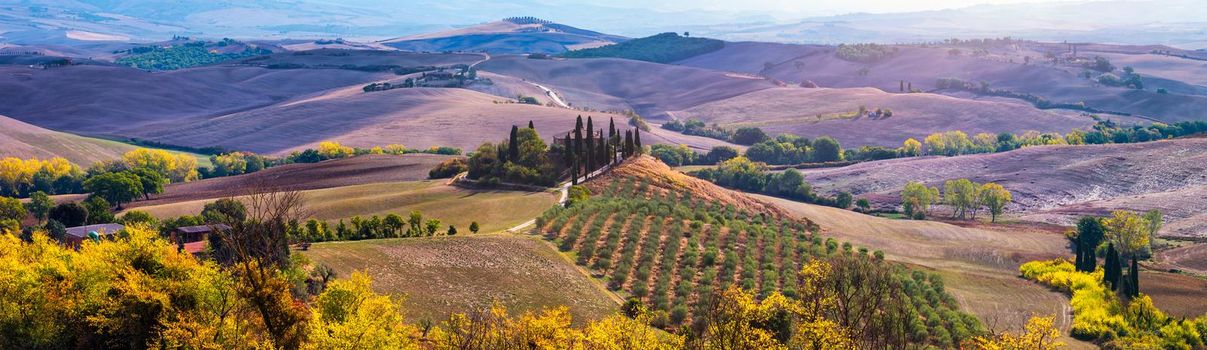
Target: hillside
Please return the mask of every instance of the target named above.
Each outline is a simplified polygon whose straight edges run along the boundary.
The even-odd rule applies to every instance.
[[[0,115],[0,157],[39,158],[44,159],[54,157],[62,157],[74,163],[86,166],[100,161],[117,159],[123,154],[137,147],[131,145],[114,141],[79,136],[45,129]]]
[[[439,32],[420,34],[385,40],[380,43],[397,49],[420,52],[487,52],[499,54],[532,53],[559,53],[580,48],[596,47],[624,41],[625,38],[591,31],[529,17],[520,17],[501,20],[463,28]]]
[[[192,146],[206,144],[270,154],[281,154],[313,146],[324,140],[334,140],[350,146],[369,147],[396,143],[415,148],[448,146],[471,150],[485,141],[496,141],[497,135],[506,135],[512,125],[525,125],[531,120],[543,137],[550,139],[556,134],[564,134],[577,116],[589,113],[561,108],[512,103],[509,99],[464,89],[428,88],[407,88],[365,93],[360,86],[351,86],[274,104],[270,106],[203,119],[199,118],[174,125],[145,129],[139,133],[150,139]],[[597,118],[608,118],[608,114],[590,113]],[[628,119],[617,115],[618,122]]]
[[[641,181],[647,183],[651,189],[648,191],[656,191],[680,194],[689,194],[693,199],[724,206],[732,206],[739,210],[770,215],[771,218],[780,219],[784,218],[788,213],[780,208],[738,192],[723,188],[705,180],[699,179],[673,170],[668,166],[655,158],[648,156],[642,156],[629,160],[585,185],[595,193],[602,193],[610,186],[614,186],[617,181]]]
[[[744,93],[775,87],[771,82],[756,78],[728,75],[722,72],[704,69],[611,58],[554,60],[539,60],[520,57],[498,57],[480,64],[479,68],[486,71],[518,77],[543,84],[565,95],[571,106],[610,110],[632,109],[649,118],[664,112],[684,109],[707,102],[736,96]],[[605,102],[623,101],[624,105],[599,104],[599,94],[613,99]]]
[[[969,134],[1008,132],[1020,134],[1029,130],[1066,133],[1070,130],[1092,126],[1095,120],[1069,111],[1040,110],[1020,101],[1004,99],[968,99],[928,93],[894,94],[873,88],[825,88],[811,89],[791,87],[760,90],[722,100],[710,102],[672,113],[677,119],[698,119],[709,125],[718,124],[727,128],[758,126],[770,135],[789,133],[811,138],[826,135],[834,137],[849,148],[865,145],[897,147],[908,138],[922,139],[930,133],[961,129]],[[861,106],[871,111],[884,108],[892,110],[892,117],[854,116]]]
[[[573,58],[603,58],[607,57],[628,59],[660,63],[668,63],[689,58],[722,49],[726,44],[722,41],[714,39],[685,37],[672,32],[642,38],[633,39],[619,43],[593,48],[587,48],[575,50],[561,54],[560,57]]]
[[[339,87],[360,86],[387,76],[379,73],[329,69],[317,70],[274,70],[250,67],[205,67],[157,73],[149,73],[129,68],[85,65],[48,69],[33,69],[22,66],[0,66],[0,100],[24,102],[0,104],[0,114],[45,128],[88,135],[136,136],[158,125],[164,128],[176,128],[191,118],[201,119],[265,106],[294,97]],[[170,144],[184,143],[205,144],[213,140],[166,140]]]
[[[977,182],[997,182],[1013,193],[1014,203],[1008,207],[1008,212],[1032,215],[1043,221],[1068,224],[1078,215],[1103,213],[1109,209],[1145,210],[1155,208],[1165,212],[1167,224],[1161,234],[1169,236],[1207,236],[1201,212],[1203,197],[1196,195],[1207,182],[1207,138],[1192,138],[1133,144],[1028,147],[1009,152],[948,157],[926,157],[867,162],[840,168],[804,170],[805,176],[815,189],[825,192],[848,191],[860,197],[895,205],[899,200],[897,194],[907,181],[921,181],[934,187],[949,179],[968,178]]]
[[[393,51],[378,49],[341,49],[324,47],[310,50],[297,50],[289,52],[282,52],[240,60],[239,63],[249,65],[273,68],[295,69],[300,68],[333,68],[368,71],[389,71],[390,68],[401,67],[448,66],[459,64],[472,64],[484,58],[482,54],[429,54]]]
[[[679,62],[684,65],[712,69],[753,73],[793,83],[811,81],[823,87],[873,87],[892,92],[900,91],[903,81],[922,91],[933,91],[939,78],[956,78],[976,84],[984,81],[991,88],[1036,95],[1055,103],[1076,104],[1083,101],[1087,106],[1101,110],[1136,114],[1164,121],[1192,120],[1201,116],[1200,110],[1207,105],[1207,96],[1198,84],[1204,77],[1195,66],[1200,62],[1182,58],[1144,59],[1146,70],[1136,66],[1136,72],[1146,80],[1145,90],[1103,86],[1080,75],[1087,70],[1078,64],[1068,63],[1054,64],[1044,61],[1044,56],[1053,49],[1041,44],[1029,43],[989,46],[938,45],[934,46],[887,46],[891,53],[885,58],[865,62],[839,58],[836,46],[794,45],[766,43],[746,43]],[[1091,61],[1096,56],[1117,57],[1108,47],[1078,52],[1078,62]],[[1120,75],[1122,67],[1136,62],[1136,58],[1120,59],[1113,74]],[[1157,87],[1165,88],[1171,93],[1161,94],[1156,92]],[[1094,77],[1102,72],[1092,72]]]

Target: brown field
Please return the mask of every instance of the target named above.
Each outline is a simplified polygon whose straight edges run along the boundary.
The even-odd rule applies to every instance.
[[[530,192],[468,189],[446,185],[444,180],[375,183],[302,191],[304,205],[303,212],[313,218],[333,223],[338,220],[358,216],[367,217],[375,215],[383,217],[392,213],[405,216],[412,211],[420,211],[425,217],[439,219],[445,227],[452,224],[465,233],[472,222],[477,221],[480,225],[480,232],[496,232],[510,228],[538,215],[557,202],[557,196],[550,192]],[[219,198],[209,198],[145,206],[128,205],[126,210],[141,210],[160,218],[174,217],[184,215],[198,215],[206,204]]]
[[[428,66],[448,66],[456,64],[471,64],[479,60],[483,59],[484,55],[471,53],[445,54],[430,54],[407,52],[377,50],[327,49],[326,47],[312,50],[279,53],[268,56],[242,60],[241,62],[254,65],[285,64],[299,64],[316,67],[336,68],[345,65],[370,66],[381,65],[396,65],[405,67]]]
[[[1154,304],[1164,312],[1174,317],[1184,317],[1191,318],[1203,316],[1207,316],[1207,278],[1157,271],[1145,271],[1141,274],[1140,281],[1141,291],[1152,297]]]
[[[909,181],[920,181],[932,186],[941,186],[946,179],[967,178],[977,182],[997,182],[1013,193],[1014,203],[1007,207],[1007,212],[1027,219],[1067,225],[1081,215],[1105,213],[1109,209],[1147,210],[1154,208],[1164,211],[1167,224],[1161,232],[1167,236],[1205,236],[1207,232],[1202,230],[1204,216],[1193,209],[1203,207],[1204,196],[1180,196],[1177,191],[1192,194],[1201,192],[1201,187],[1207,184],[1207,139],[1195,138],[1133,144],[1029,147],[1009,152],[951,157],[926,157],[867,162],[840,168],[803,170],[813,187],[824,192],[848,191],[858,196],[893,206],[899,204],[898,191]]]
[[[681,111],[674,111],[673,116],[683,119],[692,118],[701,120],[710,125],[715,123],[727,128],[758,127],[772,135],[786,132],[812,138],[824,135],[832,136],[850,148],[866,145],[897,147],[908,138],[922,139],[930,133],[961,129],[968,134],[1008,132],[1020,134],[1030,130],[1065,133],[1074,129],[1087,128],[1095,123],[1092,118],[1065,111],[1050,111],[1040,110],[1016,100],[977,100],[925,93],[907,94],[891,94],[875,88],[828,88],[812,89],[792,87],[760,90],[731,98],[706,103]],[[873,118],[855,115],[862,105],[870,111],[882,108],[892,109],[892,117]]]
[[[618,310],[619,300],[596,283],[548,244],[536,237],[505,234],[483,234],[476,235],[318,243],[301,253],[314,262],[332,267],[342,279],[355,271],[361,271],[373,277],[375,291],[405,298],[406,317],[412,322],[425,319],[439,323],[452,313],[469,311],[489,306],[493,302],[499,302],[513,313],[539,310],[546,307],[567,306],[577,326],[604,317]]]
[[[366,93],[357,85],[242,112],[191,122],[145,132],[153,139],[187,145],[215,145],[264,153],[279,154],[313,146],[324,140],[334,140],[350,146],[367,147],[396,143],[415,148],[425,148],[433,146],[453,146],[469,151],[486,141],[497,141],[503,138],[512,125],[525,125],[530,121],[534,122],[539,132],[547,139],[572,128],[577,115],[589,115],[605,119],[613,115],[598,113],[587,113],[561,108],[510,103],[509,99],[464,89],[430,88],[410,88]],[[621,116],[614,116],[621,121],[628,120]],[[249,134],[243,130],[257,130]]]
[[[300,163],[290,164],[269,168],[255,173],[206,179],[192,182],[171,184],[165,187],[164,193],[153,196],[151,200],[132,203],[131,207],[149,206],[203,199],[211,199],[244,195],[252,188],[265,186],[279,190],[307,190],[386,182],[416,181],[427,179],[429,170],[452,156],[425,154],[407,154],[402,156],[388,155],[366,155],[349,158],[330,160],[312,164]]]

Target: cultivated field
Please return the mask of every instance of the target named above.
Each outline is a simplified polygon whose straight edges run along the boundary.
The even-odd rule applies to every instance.
[[[346,277],[353,271],[361,271],[373,277],[375,291],[405,298],[406,318],[412,322],[425,319],[438,323],[454,312],[467,312],[490,306],[492,302],[498,302],[507,307],[510,312],[537,311],[544,307],[567,306],[578,326],[618,311],[619,301],[546,243],[535,237],[506,234],[481,234],[437,237],[318,243],[301,253],[315,263],[332,267],[340,278]]]
[[[460,232],[467,232],[470,224],[476,220],[481,226],[480,232],[492,232],[501,231],[524,222],[536,216],[557,202],[557,195],[549,192],[530,192],[468,189],[446,185],[443,179],[429,181],[391,182],[337,187],[302,191],[304,203],[303,211],[316,219],[331,222],[356,216],[367,217],[375,215],[383,217],[391,213],[405,216],[412,211],[420,211],[427,218],[434,218],[442,221],[442,230],[449,225],[455,225]],[[161,218],[199,214],[206,203],[213,202],[216,198],[212,198],[144,206],[138,202],[127,206],[127,210],[141,210]]]
[[[722,100],[710,102],[672,113],[674,117],[682,119],[698,119],[710,125],[715,123],[727,128],[748,127],[759,127],[772,136],[784,132],[811,138],[826,135],[834,137],[849,148],[866,145],[897,147],[908,138],[922,139],[930,133],[961,129],[969,134],[1008,132],[1020,134],[1030,130],[1065,133],[1075,129],[1088,127],[1094,124],[1094,119],[1067,111],[1041,110],[1017,100],[977,100],[926,93],[904,94],[887,93],[875,88],[826,88],[812,89],[792,87],[761,90]],[[892,117],[856,116],[861,106],[873,111],[883,108],[891,109]]]
[[[600,46],[624,40],[625,38],[554,23],[531,23],[503,20],[468,27],[439,32],[413,35],[381,41],[380,44],[408,51],[431,52],[460,51],[465,52],[518,53],[558,53],[577,48]]]
[[[210,199],[243,195],[255,187],[267,187],[279,190],[308,190],[377,183],[427,180],[429,170],[452,156],[425,154],[407,154],[405,155],[365,155],[349,158],[329,160],[317,163],[299,163],[282,165],[247,174],[206,179],[192,182],[166,185],[164,193],[152,196],[150,200],[138,202],[134,206],[149,206],[205,199]]]

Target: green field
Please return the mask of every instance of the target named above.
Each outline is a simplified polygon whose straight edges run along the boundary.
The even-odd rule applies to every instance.
[[[454,224],[462,232],[467,232],[471,222],[478,221],[483,233],[502,231],[534,218],[556,203],[556,194],[551,192],[530,192],[469,189],[446,185],[444,180],[381,183],[349,186],[303,191],[307,211],[311,217],[330,222],[355,216],[368,217],[374,215],[384,216],[392,212],[405,216],[412,211],[418,210],[427,218],[440,219],[444,225]],[[161,218],[199,214],[205,204],[218,198],[133,208]]]
[[[451,236],[317,243],[301,253],[315,263],[327,265],[335,270],[338,277],[345,278],[355,271],[362,271],[373,277],[375,291],[396,296],[405,296],[406,317],[412,321],[427,319],[437,323],[453,312],[465,312],[487,306],[496,301],[506,306],[513,313],[539,310],[543,307],[568,306],[576,324],[598,319],[618,310],[619,300],[538,237],[507,234],[480,234]]]

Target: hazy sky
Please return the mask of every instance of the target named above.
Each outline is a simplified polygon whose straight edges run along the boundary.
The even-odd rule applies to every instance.
[[[613,0],[605,1],[591,0],[592,3],[605,6],[609,4],[628,7],[637,6],[647,6],[654,9],[666,11],[699,10],[709,10],[733,12],[782,12],[783,17],[815,16],[843,14],[857,12],[883,13],[934,10],[963,7],[986,4],[1009,4],[1072,1],[1070,0],[836,0],[680,0]]]

